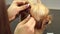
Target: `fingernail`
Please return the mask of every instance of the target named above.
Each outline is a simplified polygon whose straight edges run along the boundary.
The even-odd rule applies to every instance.
[[[29,3],[28,6],[30,5]]]
[[[26,7],[29,7],[30,5],[31,4],[27,4]]]
[[[30,14],[27,16],[30,17]]]

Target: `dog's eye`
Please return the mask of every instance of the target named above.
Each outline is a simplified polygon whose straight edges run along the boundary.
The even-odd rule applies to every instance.
[[[49,21],[48,21],[44,24],[47,25]]]
[[[47,25],[49,22],[50,21],[46,21],[44,25]]]

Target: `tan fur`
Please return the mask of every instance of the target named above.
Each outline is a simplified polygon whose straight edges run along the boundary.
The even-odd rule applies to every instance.
[[[35,33],[38,34],[40,34],[37,32],[41,32],[39,33],[42,34],[43,30],[45,29],[46,25],[44,25],[47,20],[50,21],[51,21],[51,16],[49,16],[49,9],[45,6],[42,4],[40,0],[20,0],[23,1],[28,2],[30,4],[31,8],[30,13],[32,16],[33,17],[38,21],[41,19],[43,19],[43,22],[42,29],[38,30],[40,31],[35,30]]]

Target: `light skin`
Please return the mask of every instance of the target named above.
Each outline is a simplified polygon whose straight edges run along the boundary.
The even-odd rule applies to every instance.
[[[8,11],[8,13],[9,21],[13,20],[15,18],[16,14],[17,14],[21,11],[29,7],[29,5],[27,4],[22,6],[18,6],[18,4],[24,3],[26,2],[22,2],[16,1],[14,0],[10,6],[7,11]]]
[[[35,21],[33,17],[32,16],[31,18],[29,14],[28,17],[23,20],[23,21],[18,24],[14,32],[14,34],[34,34],[34,31]],[[17,6],[17,4],[21,3],[25,3],[23,2],[13,1],[11,5],[10,6],[7,11],[8,11],[8,13],[9,21],[13,20],[15,18],[16,14],[17,14],[21,11],[29,7],[29,5],[28,4],[21,6]],[[19,32],[18,33],[18,31],[19,31]]]
[[[29,14],[27,18],[26,18],[18,24],[14,32],[14,34],[42,34],[44,30],[45,27],[44,25],[44,28],[40,29],[41,30],[34,29],[36,22],[32,16],[31,18]],[[8,11],[9,22],[10,21],[14,19],[15,19],[16,14],[17,14],[23,10],[29,7],[29,5],[28,4],[21,6],[16,6],[21,3],[26,3],[24,2],[20,2],[16,0],[14,0],[10,6],[7,11]]]
[[[14,34],[34,34],[34,27],[36,22],[35,21],[33,17],[28,16],[28,17],[18,24],[15,30]]]

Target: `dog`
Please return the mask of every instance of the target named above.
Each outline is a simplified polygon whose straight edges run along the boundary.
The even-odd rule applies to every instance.
[[[36,34],[40,34],[38,33],[39,32],[42,34],[43,31],[45,30],[47,24],[50,24],[51,23],[51,20],[52,18],[51,15],[49,15],[49,9],[44,4],[42,4],[41,0],[20,0],[24,2],[28,2],[26,4],[29,4],[31,6],[25,10],[23,10],[24,12],[21,12],[21,14],[22,14],[26,16],[27,14],[30,14],[32,18],[33,17],[36,20],[35,31]],[[37,31],[38,30],[38,32]],[[23,16],[22,16],[23,17]],[[24,19],[24,18],[23,18]],[[41,31],[41,32],[40,32]]]

